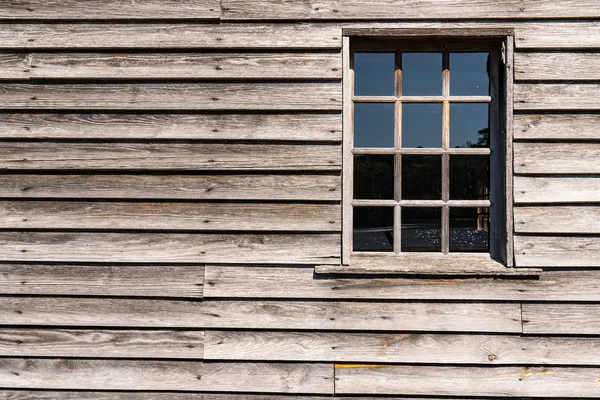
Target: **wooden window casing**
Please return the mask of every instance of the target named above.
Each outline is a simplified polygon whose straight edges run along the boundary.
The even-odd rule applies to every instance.
[[[478,258],[491,258],[508,267],[513,267],[512,172],[512,62],[513,35],[510,30],[454,30],[442,31],[391,29],[362,29],[344,29],[343,46],[344,70],[343,213],[343,235],[342,264],[349,265],[351,256],[376,256],[418,258],[463,257],[466,261]],[[402,200],[399,191],[402,177],[399,157],[403,154],[442,155],[442,200]],[[449,253],[449,207],[490,207],[489,253],[475,254]],[[385,206],[394,208],[394,252],[353,252],[353,206]],[[394,179],[394,200],[355,200],[353,194],[354,154],[389,154],[395,156]],[[449,200],[449,154],[490,155],[490,200]],[[401,235],[401,207],[440,207],[442,211],[441,244],[441,253],[404,253],[400,251]],[[401,108],[402,103],[437,103],[442,105],[442,145],[441,149],[425,148],[401,148]],[[442,96],[403,96],[401,92],[402,69],[401,64],[401,54],[408,51],[433,51],[442,53]],[[354,103],[394,103],[394,148],[354,148]],[[394,96],[354,96],[354,72],[353,68],[354,52],[395,52]],[[449,116],[451,103],[489,103],[489,119],[490,139],[489,148],[451,148],[449,138]],[[449,52],[483,52],[490,53],[490,87],[488,96],[450,96],[450,81]]]

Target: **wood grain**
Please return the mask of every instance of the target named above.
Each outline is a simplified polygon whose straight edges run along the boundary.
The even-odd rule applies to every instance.
[[[523,304],[523,332],[529,334],[540,334],[544,333],[553,334],[581,334],[596,335],[600,334],[600,304],[552,304],[546,305],[531,303],[533,304]]]
[[[596,223],[600,218],[600,207],[594,206],[555,206],[551,207],[519,207],[515,208],[515,227],[517,232],[528,233],[582,233],[587,234],[600,233],[600,226]]]
[[[210,393],[206,394],[198,393],[192,393],[146,392],[141,391],[135,392],[114,391],[110,392],[88,391],[47,391],[37,390],[33,391],[23,390],[3,390],[4,399],[9,400],[171,400],[175,399],[180,400],[330,400],[332,396],[301,396],[279,395],[265,395]],[[372,398],[355,398],[353,400],[376,400]],[[347,398],[339,398],[342,400],[351,400]]]
[[[28,174],[8,175],[0,175],[1,196],[5,198],[24,198],[37,199],[41,198],[100,199],[170,199],[203,200],[320,200],[339,201],[341,197],[341,180],[339,174],[325,175],[261,175],[248,173],[243,175],[172,174],[166,175],[144,175],[122,174],[113,175],[95,174],[45,175]]]
[[[0,201],[0,229],[58,229],[125,230],[216,231],[220,230],[231,231],[341,231],[341,209],[339,205],[320,204],[210,203],[160,203],[156,202],[132,203],[119,202],[11,201]]]
[[[525,53],[516,53],[514,63],[515,79],[518,80],[568,81],[588,81],[600,80],[600,62],[598,53],[568,53],[548,52],[544,53],[536,52],[529,52]]]
[[[476,364],[489,365],[533,364],[540,365],[600,365],[595,349],[600,345],[599,338],[532,337],[460,334],[435,334],[316,332],[210,331],[206,331],[205,360],[261,360],[384,363]]]
[[[341,169],[341,146],[337,144],[267,144],[255,143],[249,144],[215,143],[188,143],[90,142],[10,142],[0,145],[0,169],[9,170],[142,170],[198,171],[219,170],[307,170],[320,171]]]
[[[174,83],[90,84],[0,84],[0,108],[10,110],[26,109],[47,110],[55,109],[64,110],[226,110],[230,111],[251,110],[324,110],[341,111],[341,84],[336,82],[270,83]]]
[[[514,116],[514,131],[515,139],[526,140],[596,140],[598,137],[598,132],[600,128],[600,115],[596,114],[519,114]]]
[[[598,160],[600,157],[600,144],[596,143],[523,143],[514,143],[514,157],[515,173],[520,174],[596,174],[600,173],[600,164]]]
[[[203,234],[135,233],[52,233],[30,232],[0,232],[0,261],[22,262],[79,262],[184,263],[223,263],[232,262],[267,263],[318,264],[326,262],[339,263],[341,249],[340,234],[221,234],[209,233]]]
[[[595,271],[543,272],[538,280],[523,280],[480,278],[460,279],[456,278],[428,279],[394,277],[390,278],[337,278],[314,275],[312,268],[241,266],[224,266],[206,265],[205,270],[205,296],[213,298],[273,298],[340,299],[423,300],[536,301],[600,301],[600,272]]]
[[[119,360],[72,360],[50,359],[0,359],[0,385],[5,388],[81,389],[110,390],[167,390],[249,392],[333,394],[333,369],[331,365],[322,364],[230,363],[205,363],[186,361],[141,361]]]
[[[36,264],[32,265],[16,264],[1,264],[0,269],[0,293],[7,295],[50,295],[127,296],[192,298],[202,298],[204,277],[204,267],[192,265],[183,267],[177,266],[141,266],[137,265],[119,266],[73,265],[58,265]]]
[[[597,397],[599,368],[583,368],[509,367],[442,367],[420,366],[357,366],[338,364],[336,368],[336,394],[384,394],[456,396],[486,396],[492,393],[497,397],[510,396],[545,397],[579,397],[592,398]]]
[[[13,139],[120,139],[224,140],[333,141],[342,141],[341,118],[340,113],[314,114],[303,113],[299,114],[113,114],[73,113],[67,114],[45,113],[2,113],[0,117],[0,138]]]
[[[58,329],[19,329],[1,328],[0,333],[0,355],[15,357],[82,357],[121,358],[160,358],[203,359],[203,353],[204,331],[192,331],[106,330]]]
[[[518,83],[514,85],[514,106],[515,110],[600,110],[600,106],[595,100],[600,92],[600,84],[592,83],[583,84],[577,83],[546,84],[532,83]]]
[[[514,193],[515,197],[515,202],[523,204],[532,203],[583,203],[600,202],[600,178],[593,176],[572,176],[568,177],[556,176],[542,176],[538,177],[524,176],[516,176]]]
[[[595,267],[600,266],[600,240],[596,237],[544,236],[537,236],[515,235],[515,257],[517,266],[526,267],[534,266],[537,267]]]

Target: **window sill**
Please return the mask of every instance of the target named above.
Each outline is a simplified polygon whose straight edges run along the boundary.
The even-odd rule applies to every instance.
[[[398,256],[361,254],[351,256],[349,265],[316,265],[315,274],[339,274],[362,275],[431,275],[454,276],[491,276],[524,277],[536,277],[542,273],[542,269],[526,268],[515,268],[507,267],[496,261],[486,254],[477,255],[471,254],[461,254],[443,255],[420,253],[414,253]]]

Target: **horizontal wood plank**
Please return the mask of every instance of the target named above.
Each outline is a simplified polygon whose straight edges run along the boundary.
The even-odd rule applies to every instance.
[[[0,6],[0,20],[11,20],[31,19],[40,20],[101,20],[172,19],[219,20],[221,13],[221,8],[218,0],[146,0],[142,2],[125,2],[117,0],[88,1],[68,0],[53,1],[37,0],[19,0],[17,1],[3,2]]]
[[[600,84],[590,83],[583,84],[575,83],[549,84],[528,83],[518,83],[514,85],[514,106],[515,110],[600,110],[600,105],[595,99],[600,95]]]
[[[32,391],[20,389],[22,390],[3,390],[3,395],[5,400],[175,400],[173,399],[182,400],[330,400],[332,396],[310,396],[270,395],[265,395],[213,393],[188,393],[178,392],[175,394],[171,392],[147,392],[139,391],[135,392],[115,391],[108,392],[92,391],[62,391],[56,390],[48,391],[38,390]],[[340,397],[340,400],[376,400],[372,398],[355,398],[349,399]]]
[[[206,331],[205,360],[256,360],[388,363],[473,364],[494,365],[529,364],[542,365],[600,365],[595,349],[600,345],[600,339],[594,338],[530,337],[462,334],[349,333],[327,332],[273,332],[251,331]]]
[[[228,263],[232,262],[267,263],[318,264],[326,262],[339,262],[341,241],[340,234],[223,234],[207,233],[203,234],[143,233],[56,233],[34,232],[6,232],[0,232],[0,261],[15,262],[112,262],[135,263]]]
[[[0,84],[0,109],[13,110],[24,109],[48,110],[52,109],[69,110],[225,110],[233,111],[246,110],[341,110],[341,84],[336,82],[270,83],[190,83],[82,84]]]
[[[515,143],[513,147],[514,149],[514,169],[516,174],[596,174],[600,173],[600,164],[598,160],[600,157],[600,144],[596,143]]]
[[[0,360],[0,385],[4,388],[82,389],[109,390],[151,390],[208,391],[333,394],[333,366],[324,364],[226,363],[206,363],[186,361],[141,361],[119,360],[73,360],[51,359],[7,359]]]
[[[225,140],[330,141],[342,141],[342,122],[340,113],[328,114],[161,114],[100,114],[86,113],[80,114],[30,113],[0,113],[0,138],[11,139],[76,139],[80,140],[91,139],[120,139]]]
[[[145,230],[248,231],[341,231],[341,209],[340,205],[318,204],[213,203],[168,203],[146,202],[142,203],[102,202],[0,201],[0,229],[79,229],[102,230]]]
[[[600,227],[597,221],[600,220],[600,207],[596,206],[555,206],[553,207],[517,207],[514,209],[515,227],[515,232],[530,233],[569,233],[600,234]]]
[[[369,394],[373,393],[384,394],[456,396],[487,396],[492,393],[496,397],[513,396],[542,397],[546,398],[569,397],[596,398],[598,393],[598,376],[600,376],[600,368],[590,368],[502,367],[442,367],[420,366],[359,366],[339,364],[336,367],[336,394]]]
[[[600,305],[596,304],[537,304],[523,304],[523,331],[527,334],[579,334],[600,335]]]
[[[600,127],[600,114],[518,114],[514,116],[514,138],[522,140],[597,140]]]
[[[14,357],[82,357],[121,358],[162,358],[203,359],[204,331],[194,331],[108,330],[54,329],[19,329],[1,328],[0,333],[0,355]]]
[[[449,0],[376,0],[312,1],[274,0],[262,0],[249,3],[243,0],[223,0],[223,20],[325,20],[340,19],[344,20],[427,19],[447,19],[508,18],[512,19],[527,18],[599,17],[600,13],[594,9],[596,3],[591,0],[582,1],[570,0],[558,4],[550,0],[537,1],[526,0],[516,3],[509,0],[500,0],[492,3],[480,0],[462,0],[456,3]]]
[[[285,170],[289,171],[308,170],[319,171],[341,169],[341,146],[337,144],[273,144],[191,143],[157,143],[121,142],[104,143],[90,142],[67,143],[61,142],[7,142],[0,145],[0,169],[9,170],[158,170],[183,171],[232,170]]]
[[[515,202],[523,204],[532,203],[583,203],[600,202],[600,178],[593,176],[565,177],[557,176],[542,176],[538,177],[524,176],[515,176],[514,181],[515,186],[514,191]]]
[[[224,266],[206,265],[205,270],[205,296],[213,298],[282,298],[331,299],[375,299],[398,300],[466,300],[525,301],[529,300],[542,301],[600,301],[600,272],[595,271],[543,272],[539,279],[532,280],[528,279],[523,280],[480,278],[461,279],[453,278],[436,279],[402,278],[336,278],[314,275],[313,268],[241,266]]]
[[[203,293],[204,267],[191,265],[183,267],[177,266],[138,266],[134,265],[122,266],[66,265],[48,265],[0,264],[0,293],[8,295],[50,295],[129,296],[167,297],[190,298],[201,298]]]
[[[595,267],[600,266],[600,240],[596,237],[543,236],[537,236],[515,235],[515,255],[516,265],[522,267]]]
[[[543,53],[537,52],[515,53],[514,62],[514,66],[515,80],[573,81],[588,81],[600,80],[600,58],[598,52],[591,53],[549,52]]]

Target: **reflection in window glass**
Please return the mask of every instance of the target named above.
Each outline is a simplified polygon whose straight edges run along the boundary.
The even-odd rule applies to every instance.
[[[405,207],[401,209],[401,252],[441,252],[441,208],[411,207]]]
[[[353,212],[354,227],[353,236],[353,251],[358,251],[371,252],[380,251],[389,252],[393,251],[394,207],[354,207]]]
[[[394,155],[354,155],[354,199],[386,199],[390,200],[394,198]]]
[[[408,104],[406,103],[402,105],[402,147],[407,148],[442,148],[442,104]]]
[[[354,60],[355,87],[354,94],[357,96],[394,96],[394,90],[395,58],[395,53],[354,53]]]
[[[490,196],[489,188],[490,184],[489,156],[485,155],[481,156],[465,155],[451,155],[449,161],[450,173],[450,200],[488,200]]]
[[[489,94],[489,80],[488,67],[489,53],[450,53],[450,94],[454,96],[468,96],[481,95],[485,96]]]
[[[355,103],[354,108],[354,147],[371,148],[394,148],[394,103]]]
[[[441,155],[402,155],[402,189],[401,198],[404,200],[441,200]]]
[[[455,103],[450,105],[450,147],[471,148],[489,148],[489,105],[486,103],[471,104],[467,103]]]
[[[416,53],[402,53],[402,96],[440,96],[442,93],[442,53],[431,53],[420,52]]]
[[[467,208],[450,208],[449,245],[450,252],[489,252],[489,208],[477,208],[469,207]]]

